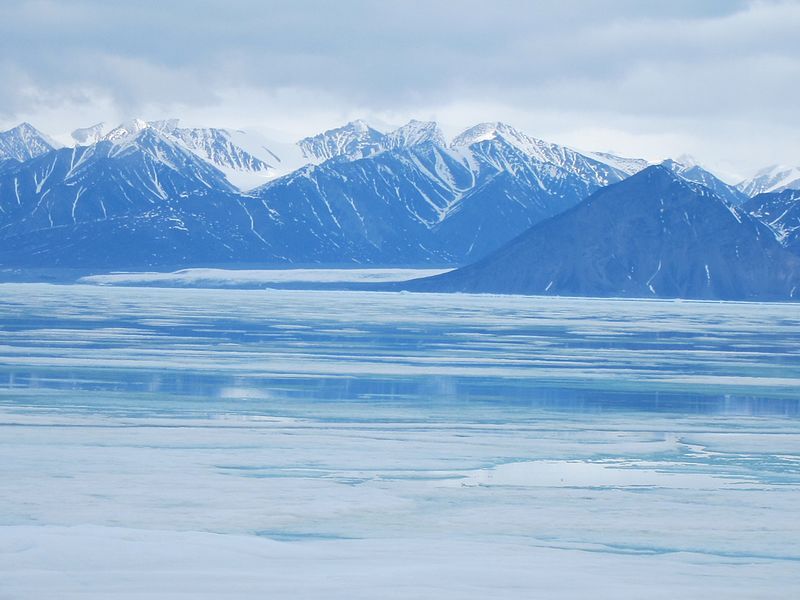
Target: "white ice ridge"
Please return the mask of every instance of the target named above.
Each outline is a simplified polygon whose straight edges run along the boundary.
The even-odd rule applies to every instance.
[[[448,271],[451,269],[414,269],[392,268],[384,269],[374,268],[352,269],[244,269],[192,268],[171,272],[126,272],[84,276],[79,280],[83,283],[104,285],[125,284],[150,285],[168,283],[185,286],[200,286],[216,283],[233,286],[260,283],[287,283],[291,282],[322,283],[396,282],[437,275]]]

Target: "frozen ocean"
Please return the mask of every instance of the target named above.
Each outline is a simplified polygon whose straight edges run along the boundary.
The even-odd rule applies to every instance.
[[[0,283],[0,600],[116,598],[483,599],[800,598],[800,304],[775,304],[388,293],[357,291],[197,289]]]

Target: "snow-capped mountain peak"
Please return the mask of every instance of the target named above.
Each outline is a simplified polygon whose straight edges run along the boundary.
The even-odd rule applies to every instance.
[[[170,118],[170,119],[150,121],[146,122],[148,126],[157,130],[158,131],[170,133],[177,129],[181,120],[177,118]]]
[[[462,147],[485,141],[500,139],[520,148],[524,149],[531,146],[535,147],[547,143],[529,136],[517,129],[503,122],[484,122],[469,128],[454,138],[451,145],[454,147]]]
[[[15,127],[0,133],[0,160],[10,159],[25,161],[60,147],[57,143],[28,123],[24,122]]]
[[[124,123],[113,129],[103,136],[103,140],[118,143],[123,141],[132,136],[134,136],[143,130],[149,127],[149,124],[145,121],[141,119],[135,118]]]
[[[189,152],[153,128],[143,127],[136,131],[132,131],[126,135],[111,139],[106,139],[101,142],[111,143],[108,156],[114,158],[122,157],[133,152],[143,152],[169,167],[174,168],[173,156],[177,154],[181,155]]]
[[[413,146],[429,142],[442,147],[446,147],[446,142],[443,134],[436,122],[427,122],[415,120],[411,120],[405,125],[385,135],[384,146],[388,149]]]
[[[276,165],[282,162],[277,155],[262,143],[246,143],[247,133],[218,128],[195,128],[179,127],[180,121],[175,118],[162,120],[148,121],[138,118],[134,118],[105,133],[103,122],[89,127],[76,130],[71,135],[78,145],[91,145],[102,141],[110,142],[116,146],[113,152],[119,154],[132,144],[137,145],[140,136],[145,132],[153,132],[199,157],[223,172],[230,183],[243,190],[254,188],[283,173],[285,169],[277,170]],[[296,161],[287,161],[296,167]]]
[[[725,183],[714,174],[700,165],[698,161],[687,155],[683,155],[677,159],[666,159],[659,164],[685,181],[696,183],[704,186],[711,190],[718,196],[729,204],[739,206],[747,200],[747,196],[735,187]]]
[[[238,171],[261,172],[267,172],[271,171],[271,165],[265,161],[251,154],[233,142],[231,133],[227,129],[209,128],[183,128],[173,127],[162,130],[172,138],[182,143],[185,147],[218,166]]]
[[[661,161],[660,165],[665,167],[671,172],[680,176],[685,173],[696,167],[698,165],[684,162],[678,159],[667,158]]]
[[[75,129],[70,135],[77,145],[82,146],[88,146],[96,143],[102,140],[104,136],[105,126],[105,122],[100,122],[96,124],[88,127]]]
[[[777,175],[784,172],[792,169],[792,167],[782,164],[772,164],[760,169],[755,173],[754,177],[773,176]]]
[[[352,129],[361,133],[367,133],[371,129],[364,119],[356,119],[344,125],[344,128]]]
[[[674,161],[688,168],[695,167],[700,167],[705,168],[695,157],[689,154],[684,153],[674,159]]]
[[[138,134],[145,129],[152,129],[156,131],[170,135],[178,129],[179,119],[175,118],[163,120],[147,121],[139,118],[135,118],[121,124],[107,133],[99,137],[99,140],[111,141],[117,143],[124,141],[127,138]],[[104,123],[99,123],[89,128],[75,130],[72,137],[77,139],[75,135],[99,134],[103,129]]]
[[[383,150],[384,134],[372,128],[362,120],[354,120],[341,127],[329,130],[311,137],[304,138],[297,143],[306,159],[313,162],[322,162],[337,157],[344,157],[352,160],[367,157]]]
[[[800,189],[800,167],[793,167],[782,165],[772,165],[760,170],[750,179],[737,184],[737,188],[749,196],[754,196],[761,193],[776,192],[791,189]]]
[[[147,129],[151,129],[167,135],[172,135],[179,130],[179,119],[175,118],[162,120],[148,121],[139,118],[135,118],[123,123],[102,136],[101,140],[111,141],[115,143],[123,142],[128,138],[134,136]],[[91,130],[100,127],[101,130],[103,124],[101,123],[86,129]]]
[[[565,147],[550,143],[530,136],[507,124],[500,122],[489,122],[479,124],[468,129],[456,137],[450,145],[454,148],[460,148],[469,147],[482,142],[495,140],[517,149],[529,157],[542,162],[552,162],[556,164],[563,162],[567,153],[575,153]]]
[[[479,142],[492,140],[495,139],[504,132],[512,132],[512,138],[517,132],[512,127],[500,122],[486,122],[475,125],[469,128],[457,136],[452,141],[451,146],[455,148],[467,147]]]

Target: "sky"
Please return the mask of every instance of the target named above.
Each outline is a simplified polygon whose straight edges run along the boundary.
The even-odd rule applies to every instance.
[[[112,126],[134,117],[153,119],[179,117],[185,125],[232,127],[291,141],[361,117],[381,130],[415,119],[438,121],[450,137],[478,122],[502,120],[533,136],[582,149],[608,151],[655,160],[689,153],[730,180],[772,163],[800,165],[800,1],[696,0],[557,0],[337,0],[224,0],[0,0],[0,129],[25,121],[64,141],[73,129],[103,121]]]

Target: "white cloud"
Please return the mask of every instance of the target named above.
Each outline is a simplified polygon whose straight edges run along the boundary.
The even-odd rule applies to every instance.
[[[800,20],[800,4],[794,2],[680,1],[657,3],[620,0],[604,3],[502,0],[495,2],[429,0],[328,2],[303,0],[291,3],[244,0],[234,3],[184,1],[120,3],[78,0],[69,3],[27,0],[0,6],[0,125],[11,126],[24,119],[54,134],[101,120],[112,122],[135,114],[155,118],[176,115],[192,122],[275,130],[297,137],[362,116],[377,122],[398,123],[410,118],[437,118],[454,130],[482,120],[505,119],[534,135],[585,147],[611,148],[631,154],[655,156],[687,152],[746,171],[772,161],[800,163],[795,103],[800,89],[800,43],[794,27]]]

